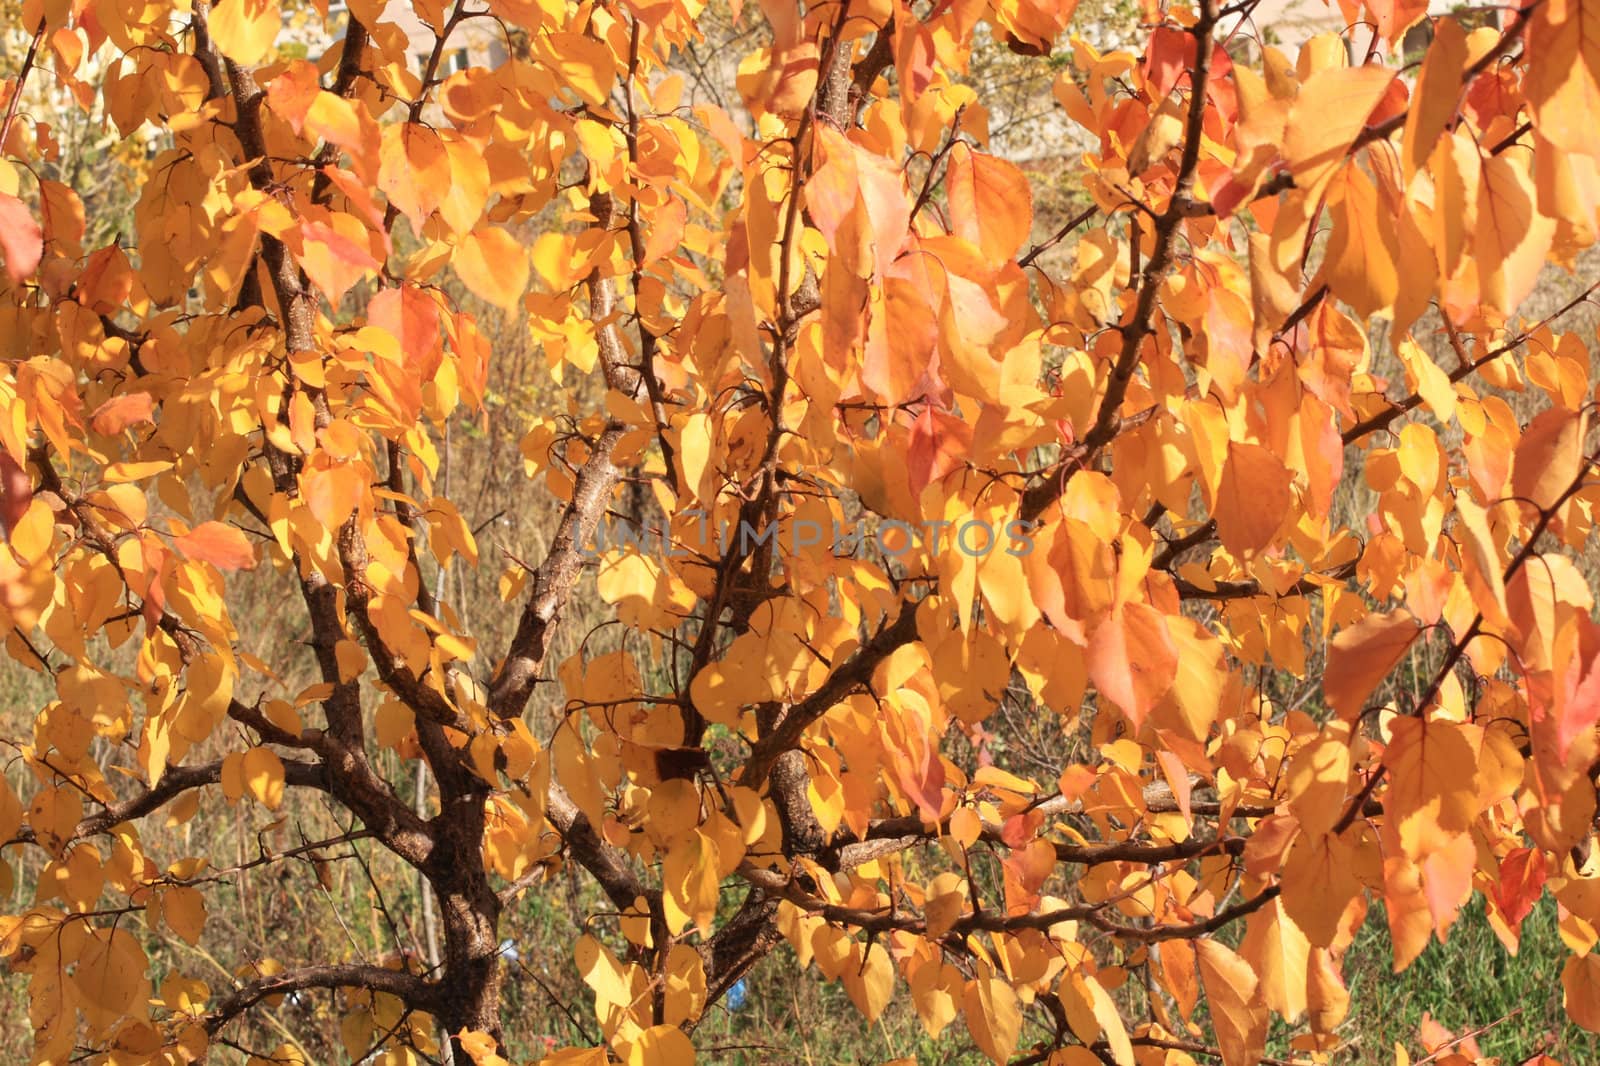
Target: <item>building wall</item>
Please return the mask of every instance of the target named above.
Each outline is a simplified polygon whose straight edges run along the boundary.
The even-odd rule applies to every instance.
[[[1276,46],[1292,56],[1305,41],[1320,33],[1343,33],[1349,24],[1336,0],[1261,0],[1242,31],[1246,36],[1259,36],[1261,43]],[[1497,25],[1504,9],[1485,0],[1431,0],[1427,11],[1430,16],[1446,15],[1455,12],[1472,11],[1471,21],[1484,20]],[[1374,32],[1370,26],[1354,26],[1349,35],[1352,58],[1358,61],[1365,57],[1372,44]],[[1415,28],[1401,43],[1399,50],[1408,58],[1426,44],[1427,30],[1423,26]],[[1389,50],[1380,41],[1376,48],[1381,55]]]
[[[470,19],[456,27],[447,41],[441,60],[439,76],[446,77],[469,65],[493,67],[502,64],[508,57],[503,31],[494,19]],[[420,75],[436,41],[435,30],[421,19],[410,0],[388,0],[380,22],[396,25],[409,41],[407,49],[410,70]],[[343,17],[348,11],[346,0],[329,0],[328,28],[324,28],[314,20],[301,38],[310,58],[316,58],[329,49],[336,49],[343,38]],[[487,3],[470,4],[468,9],[487,10]]]

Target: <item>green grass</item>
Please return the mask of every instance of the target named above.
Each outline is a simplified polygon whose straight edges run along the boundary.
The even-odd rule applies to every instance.
[[[1393,1044],[1402,1043],[1415,1059],[1419,1057],[1418,1028],[1425,1012],[1457,1035],[1498,1022],[1476,1038],[1482,1051],[1510,1066],[1542,1051],[1568,1066],[1600,1062],[1600,1037],[1571,1025],[1562,1008],[1561,970],[1570,954],[1559,939],[1555,901],[1546,895],[1523,923],[1518,955],[1509,955],[1490,928],[1481,898],[1476,896],[1450,931],[1448,943],[1432,942],[1404,973],[1394,975],[1387,921],[1381,905],[1375,905],[1345,959],[1345,974],[1351,997],[1351,1012],[1340,1032],[1353,1044],[1344,1062],[1391,1062]]]

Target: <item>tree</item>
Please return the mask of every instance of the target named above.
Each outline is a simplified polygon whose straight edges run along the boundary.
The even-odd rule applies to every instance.
[[[1376,32],[1365,63],[1333,35],[1236,59],[1253,5],[1145,6],[1136,50],[1103,52],[1069,33],[1073,3],[733,5],[732,24],[765,25],[748,57],[699,49],[698,3],[415,5],[435,39],[418,75],[383,5],[351,2],[342,41],[318,62],[274,55],[285,17],[271,0],[51,6],[26,3],[32,36],[0,132],[0,250],[5,264],[0,597],[18,691],[46,690],[6,743],[0,838],[19,905],[0,920],[0,958],[26,979],[34,1062],[302,1058],[241,1043],[245,1017],[282,997],[332,994],[351,1059],[506,1061],[501,915],[566,866],[600,888],[571,960],[594,995],[597,1048],[555,1051],[550,1062],[686,1062],[705,1012],[780,944],[845,988],[869,1023],[899,994],[933,1034],[960,1032],[994,1062],[1258,1062],[1276,1014],[1302,1056],[1336,1051],[1348,999],[1340,968],[1371,903],[1381,902],[1402,966],[1480,893],[1505,944],[1544,892],[1561,902],[1566,1005],[1575,1023],[1600,1031],[1600,874],[1593,848],[1600,749],[1600,634],[1586,552],[1596,507],[1589,339],[1567,327],[1595,285],[1546,316],[1524,313],[1547,258],[1573,267],[1597,233],[1600,67],[1582,6],[1539,0],[1471,33],[1440,17],[1419,71],[1385,62],[1424,9],[1374,0],[1340,9]],[[250,871],[307,865],[318,879],[365,842],[417,873],[439,953],[237,960],[230,985],[166,950],[205,940],[218,895]],[[40,176],[55,150],[47,122],[14,106],[30,77],[72,90],[91,55],[106,61],[105,104],[125,139],[166,124],[129,231],[89,247],[79,192]],[[984,101],[958,78],[980,37],[1055,70],[1052,136],[1086,143],[1081,182],[1093,206],[1055,226],[1034,218],[1029,173],[988,149]],[[478,543],[492,516],[440,476],[441,447],[472,450],[471,426],[515,414],[491,395],[501,317],[542,345],[559,399],[524,417],[516,528],[550,514],[537,557]],[[254,825],[260,847],[236,861],[170,831],[220,795]],[[509,61],[444,74],[447,40],[478,21],[507,36]],[[683,106],[682,56],[735,76],[738,100]],[[283,842],[285,818],[318,804],[336,812],[334,836]],[[249,596],[304,627],[288,645],[234,613]],[[500,567],[498,608],[439,576]],[[563,646],[563,621],[606,618]]]

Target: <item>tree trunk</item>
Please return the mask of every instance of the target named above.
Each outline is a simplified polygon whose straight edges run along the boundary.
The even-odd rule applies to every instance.
[[[469,1061],[457,1039],[462,1031],[487,1033],[499,1044],[503,1043],[500,1010],[499,919],[502,907],[482,863],[482,843],[484,827],[483,794],[472,791],[452,802],[448,819],[442,819],[447,835],[426,873],[437,900],[445,948],[438,1022],[452,1037],[457,1065]]]

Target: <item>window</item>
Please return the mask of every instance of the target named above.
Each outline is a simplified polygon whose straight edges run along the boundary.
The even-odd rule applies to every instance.
[[[435,79],[442,80],[467,68],[470,62],[468,51],[465,47],[444,52],[440,57],[437,68],[434,74]],[[431,53],[416,53],[417,70],[420,75],[427,71]]]
[[[1404,33],[1400,50],[1403,64],[1409,65],[1421,62],[1433,37],[1433,20],[1426,17]]]

